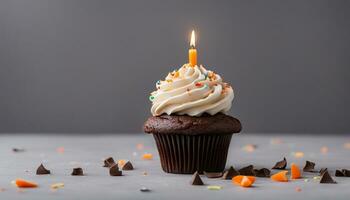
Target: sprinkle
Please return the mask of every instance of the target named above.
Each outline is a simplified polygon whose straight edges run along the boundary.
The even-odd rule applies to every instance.
[[[330,149],[326,146],[322,146],[324,147],[321,147],[320,152],[323,154],[327,154],[329,150]]]
[[[59,153],[64,153],[65,150],[64,147],[59,147],[55,150]]]
[[[54,183],[56,184],[52,184],[50,187],[53,189],[63,188],[64,187],[64,183]]]
[[[142,143],[138,143],[136,146],[137,149],[139,150],[143,150],[144,149],[144,145]]]
[[[304,157],[304,153],[299,151],[300,152],[296,152],[292,153],[295,158],[300,158]]]
[[[150,96],[149,99],[151,101],[153,101],[155,97],[154,96]]]
[[[165,80],[169,83],[174,82],[170,79]]]
[[[208,188],[206,189],[211,190],[221,190],[222,188],[222,186],[212,185],[206,187]]]
[[[255,150],[257,146],[257,145],[252,144],[249,144],[245,145],[242,149],[247,152],[251,152],[255,151]]]
[[[174,77],[175,78],[179,77],[179,72],[178,71],[174,72],[173,78]]]
[[[194,86],[201,87],[203,84],[199,82],[198,82],[194,84],[196,85]]]
[[[346,142],[348,143],[344,143],[343,147],[346,149],[350,149],[350,142]]]
[[[152,160],[153,159],[153,155],[150,153],[145,153],[144,155],[143,153],[142,159],[145,160]]]
[[[155,83],[158,85],[162,84],[161,83],[161,81],[159,80]]]
[[[295,190],[297,192],[301,192],[303,190],[299,187],[296,187]]]

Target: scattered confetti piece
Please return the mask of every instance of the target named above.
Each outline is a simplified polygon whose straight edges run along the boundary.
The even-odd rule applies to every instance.
[[[291,179],[299,179],[301,176],[301,172],[298,166],[294,163],[292,163],[291,166]]]
[[[65,150],[64,147],[59,147],[55,150],[59,153],[64,153]]]
[[[64,183],[56,183],[54,185],[53,183],[50,187],[52,188],[50,189],[56,189],[63,188],[64,187]]]
[[[282,182],[288,182],[288,179],[286,175],[288,172],[289,171],[282,171],[280,172],[279,172],[271,176],[271,178],[273,181]]]
[[[136,146],[137,149],[139,150],[143,150],[144,149],[144,145],[142,143],[138,143]]]
[[[330,149],[326,146],[322,146],[324,147],[321,147],[320,152],[323,154],[327,154],[329,150]]]
[[[304,153],[300,151],[296,152],[293,152],[292,155],[296,158],[303,158],[304,157]]]
[[[344,143],[343,147],[346,149],[349,149],[350,151],[350,142],[346,142],[348,143]]]
[[[34,182],[29,181],[22,179],[16,179],[15,182],[16,186],[20,188],[34,188],[39,186]]]
[[[252,144],[248,144],[246,145],[242,148],[242,149],[247,152],[254,152],[256,150],[257,146],[257,145]]]
[[[303,190],[299,187],[296,187],[295,190],[297,192],[301,192]]]
[[[153,155],[150,153],[145,153],[144,155],[143,153],[142,159],[147,160],[152,160],[153,159]]]
[[[206,189],[211,190],[221,190],[222,188],[222,186],[212,185],[206,187],[208,188]]]
[[[150,192],[151,190],[145,187],[141,187],[140,190],[142,192]]]

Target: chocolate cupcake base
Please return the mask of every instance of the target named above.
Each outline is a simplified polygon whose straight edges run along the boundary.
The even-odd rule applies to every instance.
[[[173,134],[153,134],[155,139],[160,157],[162,169],[167,173],[184,174],[192,174],[197,170],[200,174],[204,171],[211,172],[222,172],[225,168],[227,156],[232,134],[195,135]]]

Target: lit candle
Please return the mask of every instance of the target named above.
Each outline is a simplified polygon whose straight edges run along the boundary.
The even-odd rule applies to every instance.
[[[195,48],[195,32],[193,29],[191,36],[190,44],[189,55],[189,62],[190,66],[194,67],[195,66],[197,65],[197,50]]]

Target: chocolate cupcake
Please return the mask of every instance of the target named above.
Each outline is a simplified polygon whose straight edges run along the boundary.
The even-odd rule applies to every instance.
[[[150,99],[152,103],[151,111],[152,115],[144,124],[144,131],[154,136],[160,157],[162,169],[166,172],[170,173],[185,174],[192,174],[197,171],[201,173],[204,171],[209,172],[221,172],[224,170],[231,138],[233,134],[241,131],[241,125],[239,120],[224,113],[230,110],[234,95],[232,87],[228,84],[223,82],[220,76],[212,71],[207,70],[202,66],[186,64],[179,69],[168,74],[164,81],[158,81],[156,84],[157,90],[151,93]]]

